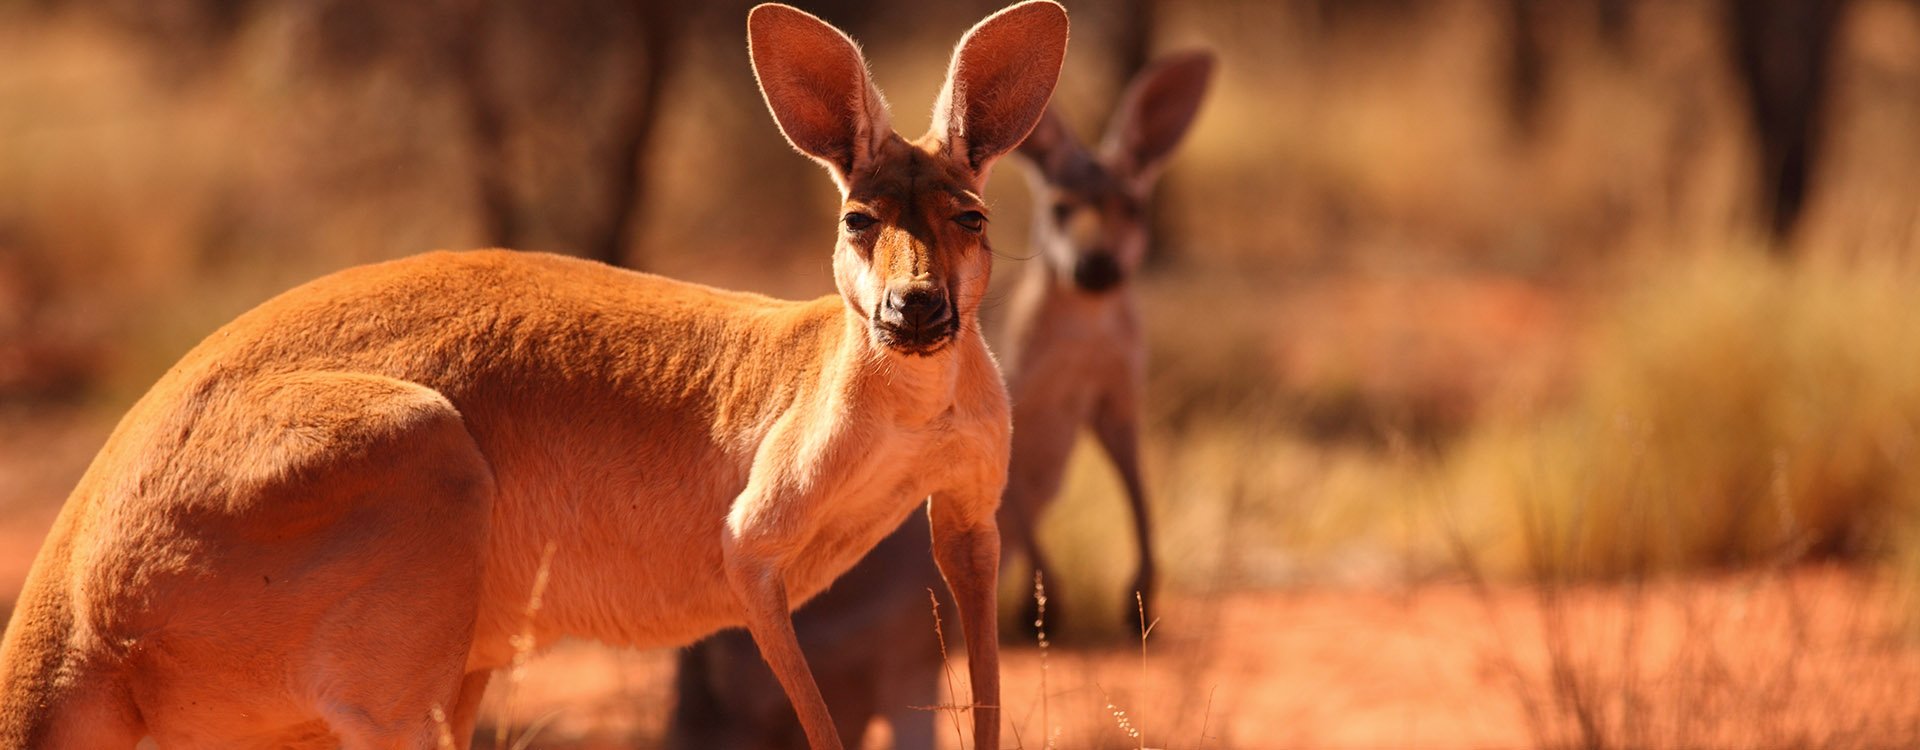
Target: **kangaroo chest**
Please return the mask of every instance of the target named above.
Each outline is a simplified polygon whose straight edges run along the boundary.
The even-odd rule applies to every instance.
[[[856,451],[856,466],[829,490],[830,501],[824,504],[809,536],[785,573],[794,605],[817,594],[892,531],[929,497],[943,471],[941,446],[952,438],[944,429],[926,428],[915,430],[891,430],[875,436],[864,450]]]

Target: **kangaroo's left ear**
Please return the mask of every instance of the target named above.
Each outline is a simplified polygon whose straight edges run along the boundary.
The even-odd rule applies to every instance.
[[[1130,84],[1113,116],[1101,145],[1101,152],[1109,165],[1138,187],[1150,184],[1191,125],[1203,100],[1215,66],[1215,57],[1210,51],[1196,50],[1167,55],[1138,74]]]
[[[951,61],[947,80],[936,102],[932,120],[934,133],[947,156],[985,182],[990,164],[1025,140],[1045,109],[1056,84],[1066,50],[1069,25],[1065,9],[1051,0],[1032,0],[1008,7],[980,22],[962,38]]]

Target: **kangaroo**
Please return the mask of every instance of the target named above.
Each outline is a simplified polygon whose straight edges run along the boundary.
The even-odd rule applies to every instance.
[[[1032,568],[1048,581],[1056,579],[1035,535],[1040,518],[1059,492],[1072,445],[1080,429],[1088,425],[1120,475],[1133,520],[1138,566],[1130,588],[1149,606],[1157,590],[1150,517],[1139,461],[1139,405],[1143,397],[1146,353],[1137,297],[1129,284],[1148,252],[1147,208],[1154,183],[1197,114],[1212,75],[1215,60],[1209,51],[1169,54],[1137,75],[1123,94],[1097,151],[1088,149],[1056,115],[1048,113],[1018,150],[1028,161],[1037,204],[1034,240],[1041,262],[1039,270],[1022,276],[1011,293],[1002,347],[1014,411],[1013,459],[1000,512],[1004,550],[1025,554]],[[1123,619],[1134,625],[1135,612],[1126,611]]]
[[[1168,56],[1141,73],[1124,94],[1100,152],[1089,151],[1050,110],[1018,151],[1029,160],[1039,209],[1035,214],[1035,241],[1043,264],[1023,278],[1011,310],[1009,373],[1015,414],[1010,479],[999,513],[1000,530],[1045,569],[1033,545],[1032,526],[1060,484],[1069,449],[1080,425],[1092,423],[1122,474],[1136,521],[1142,564],[1135,586],[1150,596],[1153,578],[1145,500],[1138,469],[1136,414],[1144,357],[1135,296],[1125,282],[1139,266],[1146,247],[1146,206],[1155,177],[1192,122],[1210,79],[1213,62],[1210,52],[1187,52]],[[925,546],[925,521],[910,518],[827,592],[793,615],[798,638],[819,675],[841,734],[857,747],[874,717],[886,719],[899,749],[934,748],[937,698],[942,662],[926,598],[911,595],[938,585],[937,570],[913,551]],[[677,665],[677,700],[668,731],[668,746],[677,750],[801,747],[800,724],[779,699],[779,688],[745,633],[724,630],[682,652]]]
[[[843,198],[832,264],[837,294],[797,303],[700,286],[570,258],[499,251],[436,253],[346,270],[281,294],[215,332],[166,373],[123,419],[69,498],[37,558],[0,647],[0,748],[129,748],[148,735],[162,747],[307,746],[369,748],[467,747],[488,674],[510,662],[522,632],[538,647],[566,635],[643,648],[682,645],[723,627],[745,624],[797,712],[810,748],[843,747],[796,639],[789,614],[924,505],[932,554],[957,603],[972,671],[974,742],[999,747],[995,580],[999,556],[996,514],[1010,448],[1008,399],[975,317],[991,272],[980,192],[992,164],[1026,137],[1050,99],[1068,38],[1066,11],[1049,0],[1030,0],[987,17],[959,43],[928,134],[911,142],[894,132],[856,43],[819,19],[784,5],[758,5],[748,15],[749,54],[767,105],[790,144],[826,167]],[[537,612],[527,605],[542,570],[548,574]]]

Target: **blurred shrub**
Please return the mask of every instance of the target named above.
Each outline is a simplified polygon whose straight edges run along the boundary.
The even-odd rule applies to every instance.
[[[1674,568],[1883,553],[1900,540],[1890,530],[1900,511],[1920,507],[1920,464],[1914,460],[1920,413],[1920,323],[1912,304],[1920,273],[1890,261],[1773,264],[1756,252],[1728,252],[1641,268],[1614,308],[1600,316],[1597,335],[1567,402],[1544,418],[1496,420],[1461,444],[1443,475],[1466,546],[1495,570],[1543,575],[1618,575]]]

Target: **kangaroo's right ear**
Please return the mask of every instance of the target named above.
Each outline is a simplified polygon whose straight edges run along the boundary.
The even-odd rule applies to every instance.
[[[984,185],[990,164],[1012,150],[1027,137],[1045,110],[1060,73],[1068,41],[1069,25],[1066,9],[1051,0],[1029,0],[1001,10],[978,23],[962,37],[950,63],[947,79],[935,104],[932,126],[943,151]]]
[[[1151,181],[1192,124],[1208,87],[1215,63],[1212,52],[1200,50],[1172,54],[1162,58],[1137,75],[1129,85],[1102,141],[1101,150],[1107,162],[1137,186]]]
[[[885,101],[872,81],[865,60],[855,42],[840,30],[812,15],[786,5],[768,3],[755,6],[748,15],[749,53],[758,83],[768,106],[787,140],[795,149],[827,166],[844,194],[850,186],[850,175],[858,173],[892,132]]]
[[[1018,153],[1032,164],[1041,175],[1055,175],[1077,153],[1085,151],[1085,147],[1050,106],[1031,132],[1018,148]]]

